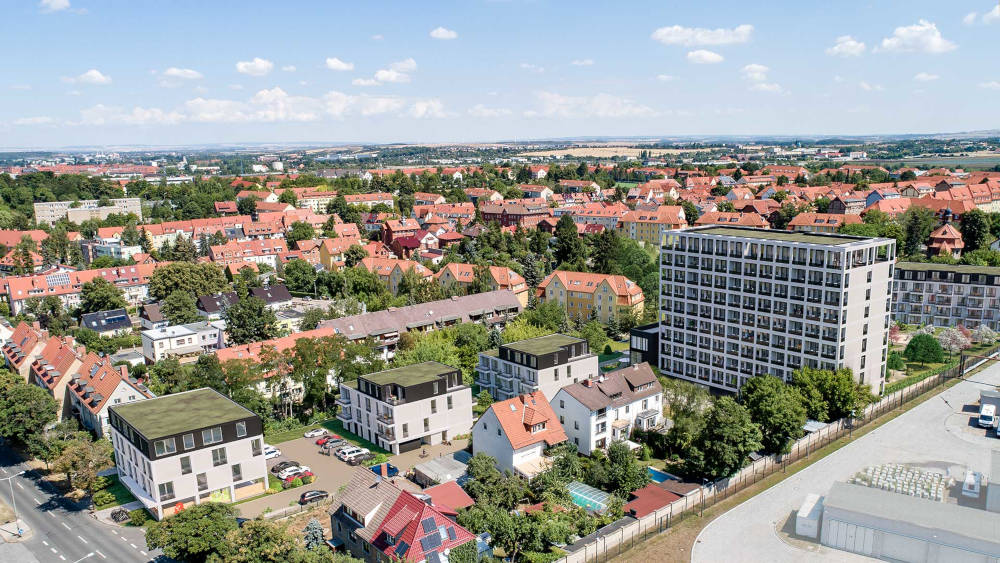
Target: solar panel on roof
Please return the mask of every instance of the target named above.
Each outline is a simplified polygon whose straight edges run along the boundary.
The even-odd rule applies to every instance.
[[[435,530],[434,533],[427,535],[419,541],[424,552],[429,551],[441,546],[442,544],[440,535]]]
[[[62,285],[68,285],[70,281],[68,274],[64,273],[59,273],[55,274],[52,274],[45,276],[46,282],[49,286]]]
[[[424,533],[428,533],[434,530],[436,526],[435,523],[434,518],[430,517],[422,520],[421,523]]]
[[[436,551],[425,554],[426,560],[430,563],[441,563],[441,559]]]
[[[450,540],[454,541],[457,537],[454,527],[449,526],[447,529],[448,536]]]
[[[405,542],[401,542],[396,548],[395,552],[394,552],[397,557],[401,557],[409,550],[409,545]]]

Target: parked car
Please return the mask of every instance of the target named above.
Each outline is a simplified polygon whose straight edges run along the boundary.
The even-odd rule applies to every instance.
[[[320,453],[324,455],[330,455],[343,448],[352,446],[353,445],[343,440],[332,440],[323,444],[320,449]]]
[[[363,454],[370,453],[369,449],[357,447],[352,447],[338,451],[336,455],[340,459],[344,461],[348,461],[353,458]]]
[[[335,440],[339,440],[343,439],[338,435],[334,434],[328,434],[316,440],[315,444],[321,446],[330,441]]]
[[[282,480],[284,484],[289,485],[297,478],[302,478],[309,477],[314,475],[311,471],[307,470],[296,473],[290,475]]]
[[[270,471],[275,474],[276,474],[288,468],[297,466],[300,464],[296,461],[289,460],[287,461],[279,462],[272,467]]]
[[[269,445],[265,445],[263,450],[264,454],[265,460],[270,459],[277,457],[281,455],[281,451],[277,448]]]
[[[397,467],[393,465],[388,463],[383,464],[375,465],[370,468],[374,473],[378,474],[382,474],[380,468],[384,466],[385,468],[385,475],[390,478],[398,475],[399,471]]]
[[[325,435],[329,433],[325,428],[317,428],[304,433],[304,438],[316,438]]]
[[[360,454],[347,460],[347,463],[352,466],[356,466],[361,464],[374,458],[375,454],[369,452]]]
[[[285,479],[289,476],[304,472],[310,471],[310,468],[307,466],[294,466],[283,470],[276,475],[280,479]]]
[[[311,490],[313,491],[308,491],[300,495],[299,504],[303,505],[324,500],[328,498],[330,494],[326,491],[320,490]]]

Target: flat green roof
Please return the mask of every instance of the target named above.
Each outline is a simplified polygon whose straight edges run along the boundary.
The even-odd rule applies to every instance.
[[[697,227],[683,231],[679,234],[693,233],[780,241],[785,242],[794,242],[825,245],[838,245],[875,240],[870,238],[833,234],[811,233],[767,229],[745,228],[722,226],[708,226],[706,227]]]
[[[940,271],[970,274],[1000,275],[1000,267],[996,267],[972,265],[932,263],[912,262],[901,262],[896,263],[897,269],[917,271]]]
[[[557,351],[568,345],[585,342],[585,340],[563,334],[558,333],[534,338],[511,343],[504,345],[506,348],[536,356],[552,353]]]
[[[497,357],[499,354],[499,349],[495,348],[481,352],[482,355]]]
[[[428,361],[365,375],[361,377],[377,385],[396,384],[404,386],[411,386],[436,380],[441,376],[458,370],[459,368],[452,367],[435,361]]]
[[[203,388],[137,402],[112,406],[112,410],[146,438],[151,440],[243,419],[254,416],[252,412],[210,388]]]

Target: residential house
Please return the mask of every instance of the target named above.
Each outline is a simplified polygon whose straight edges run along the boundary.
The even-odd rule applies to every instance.
[[[143,354],[148,364],[152,364],[168,357],[179,357],[182,361],[195,361],[197,356],[207,353],[222,347],[223,341],[223,330],[210,323],[202,321],[198,322],[141,331],[141,338]]]
[[[642,243],[656,246],[660,245],[665,232],[671,230],[685,228],[687,224],[685,212],[681,206],[660,206],[654,211],[629,211],[622,216],[618,224],[618,231],[622,235]]]
[[[599,190],[600,186],[595,182],[588,180],[574,180],[560,179],[557,184],[563,188],[565,192],[575,193],[586,192],[593,192]]]
[[[34,359],[45,347],[49,338],[47,332],[39,329],[36,322],[32,326],[22,320],[15,328],[9,339],[3,343],[2,352],[6,366],[19,375],[23,380],[27,381],[29,376],[29,369],[31,365],[28,358]]]
[[[394,240],[398,238],[413,237],[420,228],[419,222],[413,219],[402,218],[397,220],[386,220],[382,228],[382,241],[388,245]]]
[[[140,309],[139,317],[141,329],[148,329],[161,328],[169,325],[169,320],[162,314],[159,303],[153,303],[151,304],[144,304]]]
[[[424,192],[415,192],[413,196],[415,200],[415,205],[431,205],[442,204],[446,202],[446,199],[444,195]]]
[[[262,287],[250,288],[249,292],[250,296],[263,300],[268,308],[275,311],[291,304],[292,298],[286,285],[281,284]]]
[[[799,232],[830,233],[836,233],[841,225],[850,224],[860,224],[863,222],[860,215],[846,214],[820,213],[800,213],[791,220],[788,225],[788,230]]]
[[[944,255],[956,258],[960,256],[964,246],[964,242],[961,234],[952,224],[948,223],[939,227],[929,234],[927,245],[928,254],[932,256],[939,256]]]
[[[486,188],[467,188],[463,190],[474,206],[478,205],[480,201],[486,201],[495,202],[503,199],[503,196],[498,192],[494,190]]]
[[[528,288],[524,279],[521,275],[509,268],[497,266],[489,266],[484,269],[484,273],[487,277],[488,291],[503,290],[510,290],[516,295],[522,307],[526,307],[528,300]],[[476,269],[474,265],[455,262],[451,262],[445,266],[434,276],[442,286],[454,285],[459,287],[468,288],[475,281]]]
[[[240,298],[235,291],[231,291],[212,295],[200,296],[196,299],[196,308],[199,315],[210,321],[215,321],[221,319],[225,309],[229,306],[238,302]]]
[[[599,372],[597,356],[590,351],[586,340],[560,334],[553,334],[500,345],[497,349],[480,352],[477,366],[476,383],[483,389],[488,390],[495,399],[506,399],[518,395],[541,390],[546,397],[554,397],[560,388],[583,379],[596,377]]]
[[[36,273],[44,269],[45,265],[45,261],[43,257],[36,252],[29,250],[27,254],[29,260],[25,261],[20,251],[16,248],[12,248],[9,252],[0,259],[0,273],[8,275],[17,275],[23,273]]]
[[[632,365],[644,362],[648,362],[654,365],[658,365],[660,348],[659,343],[659,322],[654,322],[649,324],[631,328],[629,332],[630,339],[629,356],[629,364]]]
[[[423,279],[428,280],[433,277],[433,272],[418,262],[408,260],[365,257],[358,265],[375,274],[384,282],[388,285],[391,292],[395,295],[398,290],[399,283],[402,279],[405,272],[413,271]]]
[[[473,454],[484,453],[494,458],[500,471],[509,471],[526,478],[531,478],[550,467],[550,460],[544,456],[544,450],[567,441],[567,435],[542,391],[536,391],[532,393],[520,394],[510,399],[493,403],[474,425],[472,433]]]
[[[209,259],[221,266],[225,266],[231,263],[246,262],[254,262],[267,265],[276,270],[278,265],[277,259],[278,255],[288,252],[287,242],[281,237],[280,239],[270,239],[243,241],[233,241],[223,245],[214,245],[209,248]]]
[[[861,213],[865,210],[866,206],[865,198],[859,195],[849,194],[836,196],[830,203],[827,211],[832,214],[853,214],[857,215]]]
[[[0,292],[6,293],[13,316],[22,313],[29,299],[42,298],[53,295],[59,297],[66,309],[79,308],[82,285],[100,276],[122,290],[125,301],[134,306],[138,305],[147,299],[149,277],[160,264],[140,264],[111,268],[75,271],[60,271],[17,277],[0,278]]]
[[[343,269],[345,265],[345,252],[352,246],[357,244],[357,240],[340,237],[329,239],[322,239],[319,249],[319,263],[329,271],[337,271]]]
[[[70,376],[66,388],[71,413],[79,419],[82,427],[95,433],[98,438],[107,437],[110,406],[151,399],[156,396],[141,382],[128,374],[127,366],[114,366],[112,358],[99,356],[91,351],[82,360],[77,371]]]
[[[125,308],[110,310],[83,314],[81,317],[80,326],[94,331],[103,336],[116,336],[132,333],[132,322]]]
[[[639,319],[643,315],[645,298],[642,290],[636,283],[621,275],[612,275],[556,270],[544,279],[537,288],[537,296],[540,302],[555,301],[564,307],[569,315],[578,318],[594,318],[606,324],[613,318],[618,319],[625,315],[632,315]]]
[[[69,406],[65,401],[66,395],[66,386],[71,373],[75,373],[81,364],[82,357],[78,354],[75,341],[69,336],[49,338],[40,354],[36,356],[30,365],[28,382],[44,389],[50,394],[57,404],[57,412],[60,419],[67,419],[70,411]]]
[[[497,222],[503,227],[507,227],[519,225],[524,228],[531,228],[537,225],[539,221],[552,215],[551,211],[547,201],[536,199],[532,200],[510,200],[498,202],[482,202],[479,206],[480,213],[483,223]]]
[[[371,209],[377,205],[383,205],[392,208],[394,203],[392,194],[383,192],[375,192],[377,193],[353,194],[345,195],[344,198],[347,204],[359,206]]]
[[[961,325],[972,330],[982,324],[996,331],[1000,331],[1000,268],[957,264],[897,262],[892,287],[892,318],[906,324],[948,327]]]

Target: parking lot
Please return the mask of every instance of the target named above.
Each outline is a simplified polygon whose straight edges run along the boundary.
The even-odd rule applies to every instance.
[[[315,482],[297,488],[287,489],[272,495],[268,495],[237,505],[243,517],[252,518],[264,513],[268,509],[275,511],[296,503],[302,493],[311,490],[325,490],[332,496],[336,495],[340,487],[347,484],[356,468],[338,459],[333,455],[327,456],[319,453],[320,447],[315,444],[316,438],[299,437],[279,444],[272,444],[282,451],[281,455],[267,461],[268,470],[279,462],[292,460],[309,467],[315,476]],[[450,446],[443,445],[431,446],[391,457],[389,462],[399,468],[401,476],[414,466],[431,458],[464,449],[467,444],[467,440],[453,440]]]

